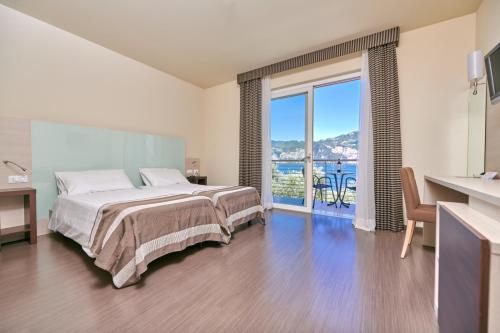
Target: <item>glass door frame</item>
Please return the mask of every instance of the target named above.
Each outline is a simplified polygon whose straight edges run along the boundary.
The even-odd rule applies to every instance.
[[[305,138],[305,148],[304,169],[304,205],[300,206],[280,203],[273,203],[273,208],[285,209],[290,210],[309,213],[312,212],[312,186],[311,182],[312,178],[312,131],[310,131],[312,124],[313,90],[312,86],[310,87],[295,86],[284,88],[271,91],[271,99],[283,98],[300,95],[305,95],[306,99],[305,112],[305,126],[304,130]]]
[[[271,100],[281,98],[304,94],[306,95],[305,125],[305,156],[304,161],[305,189],[304,206],[298,206],[289,204],[273,203],[273,208],[283,209],[308,213],[312,213],[313,197],[313,186],[312,182],[313,176],[313,143],[314,121],[314,88],[329,85],[338,84],[361,78],[361,72],[357,70],[350,73],[335,76],[323,79],[295,85],[277,88],[271,90]]]

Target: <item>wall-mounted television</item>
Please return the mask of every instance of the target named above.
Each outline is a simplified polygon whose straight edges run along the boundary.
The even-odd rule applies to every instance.
[[[490,99],[493,105],[500,102],[500,42],[485,56],[485,61],[487,76],[489,91]]]

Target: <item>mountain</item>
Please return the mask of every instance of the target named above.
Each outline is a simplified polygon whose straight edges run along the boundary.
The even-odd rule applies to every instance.
[[[313,142],[313,155],[315,159],[329,159],[333,160],[340,159],[357,159],[358,131],[354,131],[342,135]],[[304,141],[293,140],[285,141],[278,141],[272,140],[272,145],[273,159],[301,159],[305,157],[304,146]]]

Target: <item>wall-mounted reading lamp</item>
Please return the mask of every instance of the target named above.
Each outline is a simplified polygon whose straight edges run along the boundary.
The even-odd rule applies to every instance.
[[[22,166],[15,162],[8,160],[4,160],[3,162],[6,166],[10,164],[15,166],[21,170],[25,173],[29,172],[29,169],[26,168]]]
[[[477,50],[468,54],[468,79],[471,84],[474,88],[473,95],[477,95],[477,91],[478,81],[483,78],[485,74],[484,67],[484,56],[481,50]]]

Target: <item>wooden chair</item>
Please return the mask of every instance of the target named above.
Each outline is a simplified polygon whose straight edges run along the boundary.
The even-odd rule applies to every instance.
[[[436,205],[431,205],[421,204],[417,186],[412,168],[408,167],[400,168],[400,174],[405,202],[406,210],[408,221],[404,243],[401,255],[402,260],[405,256],[408,248],[412,240],[416,222],[419,221],[429,223],[436,223]]]

